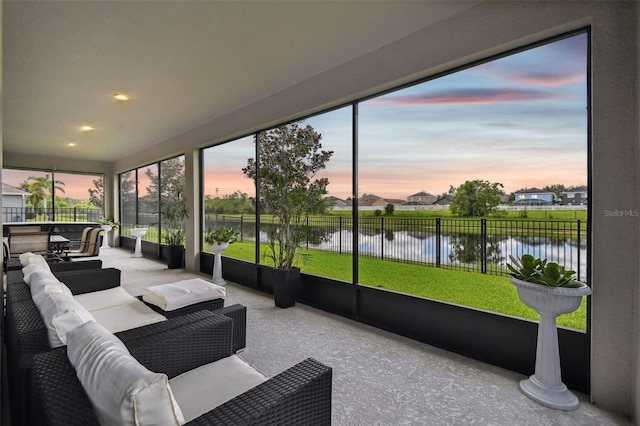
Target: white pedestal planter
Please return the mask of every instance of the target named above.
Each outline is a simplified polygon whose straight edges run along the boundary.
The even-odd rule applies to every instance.
[[[134,253],[131,257],[142,257],[143,255],[141,249],[141,237],[145,235],[148,230],[148,228],[132,228],[131,233],[136,239]]]
[[[112,226],[110,225],[101,225],[101,229],[104,231],[103,234],[102,245],[101,243],[100,249],[109,249],[111,248],[108,241],[108,233],[112,230]]]
[[[528,306],[537,311],[540,316],[538,331],[535,370],[535,374],[520,382],[520,390],[530,398],[548,407],[560,410],[574,410],[579,407],[579,399],[562,383],[556,322],[556,318],[561,314],[573,312],[579,307],[583,296],[591,294],[591,290],[587,285],[577,288],[551,287],[527,282],[511,277],[510,282],[516,286],[519,298]]]
[[[220,244],[216,243],[208,246],[214,254],[214,263],[213,268],[212,283],[218,285],[226,285],[226,281],[222,277],[222,269],[221,252],[225,250],[229,247],[229,243],[224,243]]]

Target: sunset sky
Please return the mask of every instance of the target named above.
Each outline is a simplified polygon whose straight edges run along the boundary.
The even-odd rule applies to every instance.
[[[587,33],[575,36],[438,78],[362,102],[359,106],[359,187],[356,194],[372,193],[382,197],[403,199],[422,190],[438,195],[469,180],[479,179],[502,183],[507,193],[526,187],[541,187],[552,184],[579,185],[587,183],[587,94],[586,86]],[[304,120],[322,134],[323,148],[335,151],[323,175],[330,179],[329,194],[343,199],[352,196],[351,179],[352,159],[350,106]],[[252,137],[205,150],[204,170],[205,194],[212,196],[229,194],[237,190],[253,195],[253,183],[240,172],[254,152]],[[66,197],[87,199],[93,177],[57,173],[55,178],[65,181]],[[16,186],[35,173],[3,170],[3,182]]]
[[[359,109],[359,194],[372,193],[387,198],[403,198],[423,190],[436,196],[469,180],[479,179],[502,183],[507,193],[526,187],[541,187],[552,184],[582,185],[587,183],[587,108],[586,84],[587,34],[576,36],[503,58],[362,102]],[[343,199],[351,196],[351,108],[340,109],[304,120],[322,134],[323,149],[333,149],[334,153],[323,175],[330,178],[329,193]],[[252,183],[239,172],[253,152],[251,138],[207,150],[205,157],[205,192],[213,197],[217,187],[220,196],[238,190],[253,194]]]

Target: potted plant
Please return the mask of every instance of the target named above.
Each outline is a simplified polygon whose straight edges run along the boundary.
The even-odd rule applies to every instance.
[[[229,245],[236,241],[239,236],[239,231],[234,228],[231,228],[222,226],[215,229],[215,230],[210,227],[207,230],[205,234],[205,243],[207,244],[214,254],[214,261],[212,281],[214,284],[221,285],[225,285],[226,281],[222,277],[222,269],[221,252],[227,249]]]
[[[181,195],[180,190],[173,196],[167,197],[161,201],[160,208],[163,240],[166,246],[167,252],[168,269],[174,269],[182,267],[184,258],[184,248],[185,238],[184,223],[188,216],[188,209],[186,201]]]
[[[575,271],[567,270],[559,264],[524,254],[520,259],[510,256],[512,264],[507,264],[511,276],[510,281],[517,289],[518,295],[522,302],[535,310],[540,316],[538,331],[535,370],[534,375],[520,382],[520,390],[530,398],[546,406],[561,410],[576,410],[579,405],[579,400],[562,382],[561,375],[556,320],[559,315],[575,311],[580,305],[583,296],[591,294],[591,289],[584,283],[574,278]]]
[[[328,178],[314,178],[325,167],[334,151],[322,151],[321,136],[309,125],[303,127],[298,123],[290,123],[262,133],[259,138],[260,160],[258,164],[253,157],[247,160],[247,165],[243,170],[244,175],[259,183],[260,203],[266,213],[272,215],[274,224],[265,226],[268,239],[267,247],[262,259],[270,259],[269,267],[260,269],[259,284],[267,288],[272,288],[276,306],[283,307],[293,306],[296,300],[300,281],[300,270],[298,265],[307,262],[311,257],[302,251],[302,244],[307,234],[306,218],[311,214],[321,214],[328,208],[323,197],[327,192]],[[270,283],[264,283],[265,279],[271,279]]]
[[[107,249],[111,248],[108,241],[108,233],[112,230],[116,229],[120,226],[120,222],[115,221],[113,217],[107,218],[102,217],[98,219],[98,222],[101,226],[104,232],[101,246],[100,249]]]

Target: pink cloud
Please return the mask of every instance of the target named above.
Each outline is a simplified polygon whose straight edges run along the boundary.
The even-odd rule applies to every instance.
[[[557,87],[579,82],[583,82],[585,79],[585,73],[578,73],[570,75],[558,75],[543,73],[528,73],[530,74],[513,75],[509,77],[511,80],[525,84],[540,85],[550,87]]]
[[[539,101],[558,98],[556,96],[538,91],[531,90],[509,89],[467,89],[463,90],[459,90],[412,96],[384,97],[372,101],[373,103],[410,106],[414,105],[469,104],[493,104],[510,102]]]

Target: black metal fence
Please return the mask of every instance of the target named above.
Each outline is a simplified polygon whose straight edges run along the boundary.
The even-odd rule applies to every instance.
[[[104,215],[103,209],[94,208],[80,208],[76,207],[70,208],[43,208],[21,207],[2,207],[2,217],[3,223],[14,222],[25,222],[36,221],[40,222],[45,221],[70,222],[94,222]]]
[[[575,271],[581,279],[585,279],[587,246],[586,227],[581,220],[549,221],[522,220],[435,218],[412,219],[376,217],[372,218],[360,218],[357,242],[359,256],[442,267],[471,270],[491,274],[506,274],[506,266],[510,255],[517,256],[527,253],[561,264]],[[353,226],[351,218],[331,216],[309,218],[306,229],[306,248],[322,250],[338,253],[353,253]],[[255,216],[206,215],[205,227],[231,226],[240,231],[240,240],[256,241]],[[272,226],[267,219],[261,226],[260,241],[265,241]]]

